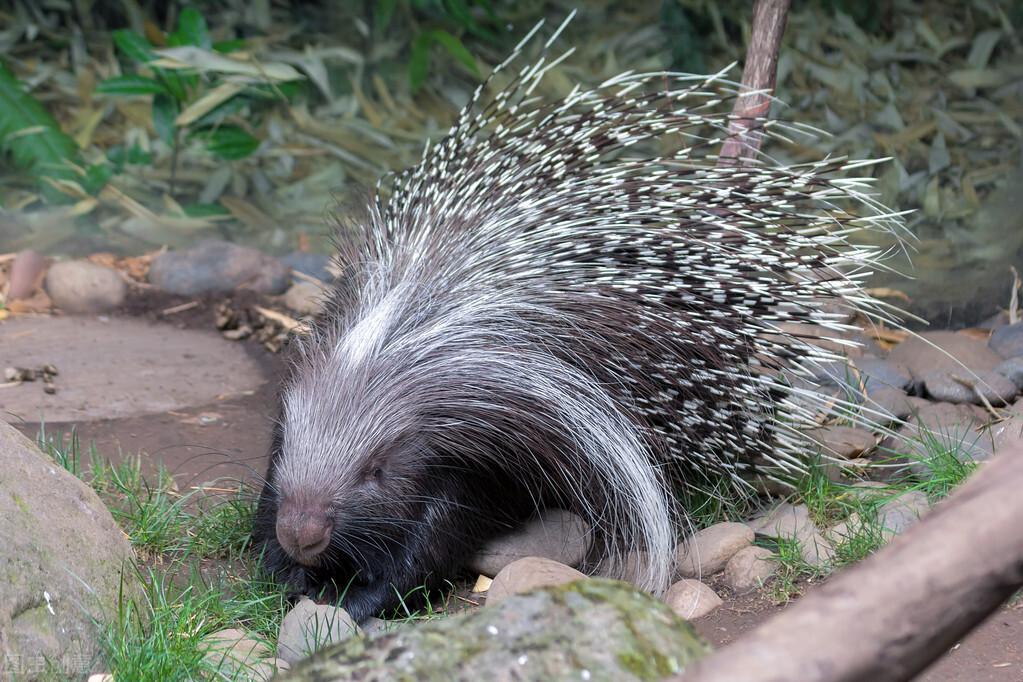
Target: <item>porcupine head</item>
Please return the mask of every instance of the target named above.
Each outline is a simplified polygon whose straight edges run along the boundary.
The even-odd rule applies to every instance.
[[[820,302],[836,302],[883,319],[856,280],[879,255],[868,249],[847,249],[843,236],[853,229],[897,230],[899,218],[870,200],[856,179],[830,180],[830,174],[859,166],[832,159],[791,167],[763,164],[751,169],[714,163],[737,91],[719,75],[627,74],[546,104],[530,95],[554,59],[516,70],[502,90],[483,103],[480,88],[448,134],[413,168],[395,177],[386,201],[379,191],[339,237],[339,262],[346,270],[308,334],[295,339],[291,374],[285,383],[253,539],[268,569],[294,593],[338,599],[356,620],[419,598],[451,577],[485,542],[547,506],[569,509],[588,523],[590,552],[582,568],[628,578],[646,589],[663,590],[670,581],[680,520],[672,488],[713,472],[734,480],[757,456],[795,467],[799,423],[816,423],[804,406],[813,391],[802,388],[800,402],[788,400],[781,371],[801,371],[830,357],[782,325],[842,329]],[[621,152],[666,136],[683,142],[665,157],[631,158]]]

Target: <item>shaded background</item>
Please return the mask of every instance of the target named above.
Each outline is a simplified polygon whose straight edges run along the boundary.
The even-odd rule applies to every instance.
[[[330,214],[386,173],[414,164],[427,140],[439,140],[475,87],[539,19],[558,24],[573,8],[579,11],[557,46],[576,51],[547,77],[541,94],[553,97],[577,84],[593,85],[624,70],[715,71],[744,58],[752,7],[747,2],[686,0],[589,2],[460,0],[138,2],[134,0],[0,1],[0,221],[0,253],[31,247],[52,255],[137,254],[217,236],[280,254],[295,249],[329,252]],[[830,135],[788,146],[770,145],[764,151],[785,163],[829,154],[894,159],[871,170],[881,199],[897,210],[908,210],[913,252],[890,265],[913,279],[880,272],[870,282],[896,303],[942,326],[974,325],[1009,305],[1014,268],[1023,269],[1023,37],[1023,3],[1011,0],[949,2],[796,0],[780,54],[776,117],[808,124]],[[31,134],[8,135],[37,119]]]

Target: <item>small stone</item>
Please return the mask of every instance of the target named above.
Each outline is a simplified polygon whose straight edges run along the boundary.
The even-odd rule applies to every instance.
[[[824,536],[834,543],[840,544],[853,538],[862,532],[863,526],[863,521],[857,512],[851,512],[848,517],[831,528],[824,531]]]
[[[1013,381],[994,371],[980,371],[975,376],[965,371],[957,373],[934,372],[925,374],[922,380],[926,393],[936,401],[954,403],[971,403],[981,405],[987,402],[999,405],[1005,404],[1015,396],[1019,389]]]
[[[375,617],[369,617],[361,625],[362,631],[368,636],[373,636],[379,633],[388,632],[392,632],[405,625],[407,621],[387,620]]]
[[[664,602],[678,615],[687,620],[693,620],[708,614],[723,603],[721,598],[708,586],[702,582],[692,579],[682,579],[671,586],[664,597]]]
[[[894,421],[903,420],[928,401],[913,396],[909,396],[901,390],[882,386],[881,387],[867,390],[867,399],[863,401],[860,410],[861,415],[878,424],[887,424]]]
[[[948,331],[925,332],[910,337],[895,347],[889,355],[888,361],[904,365],[916,380],[921,380],[924,375],[935,372],[941,372],[959,375],[979,372],[992,370],[1001,362],[1002,358],[981,341],[970,336]]]
[[[339,642],[361,632],[359,627],[344,609],[330,605],[320,605],[307,598],[302,598],[285,617],[281,625],[278,638],[278,656],[291,664],[295,663],[328,644]]]
[[[820,365],[813,374],[824,383],[842,387],[850,387],[857,390],[885,387],[900,389],[905,389],[912,383],[912,377],[906,366],[884,359],[866,356],[849,361],[836,361]]]
[[[876,440],[872,432],[863,429],[843,426],[830,426],[810,431],[809,436],[823,448],[825,454],[844,459],[855,459],[876,446]]]
[[[1023,356],[1023,322],[1008,325],[997,328],[992,334],[988,342],[989,347],[1000,356],[1003,358],[1010,358]]]
[[[563,584],[587,578],[584,574],[569,566],[541,557],[526,557],[512,562],[505,566],[495,577],[487,596],[486,605],[492,606],[502,601],[511,595],[530,591],[537,588]]]
[[[300,251],[295,251],[279,259],[281,263],[290,269],[315,278],[325,283],[329,283],[334,278],[329,269],[331,258],[323,254]]]
[[[126,296],[127,286],[117,271],[85,260],[58,262],[51,266],[46,278],[46,290],[55,305],[60,309],[69,313],[95,313],[110,310],[122,304]]]
[[[34,293],[39,276],[45,267],[46,259],[37,252],[30,250],[25,250],[18,253],[11,265],[8,277],[9,283],[7,299],[11,301],[28,298]]]
[[[324,292],[322,288],[310,282],[295,282],[283,296],[284,304],[290,309],[302,315],[314,315],[320,313],[323,308],[323,300]]]
[[[589,527],[583,520],[573,513],[558,508],[543,511],[541,516],[527,523],[520,529],[491,541],[472,558],[467,566],[476,573],[493,577],[506,566],[515,561],[527,557],[542,557],[571,566],[578,565],[585,556],[588,548]]]
[[[754,539],[754,531],[748,526],[742,523],[726,522],[717,524],[701,530],[677,547],[678,576],[689,578],[694,578],[710,576],[722,570],[729,559],[742,549],[752,544]]]
[[[1018,389],[1023,390],[1023,356],[1017,356],[1008,359],[999,364],[993,371],[1005,377],[1014,383]]]
[[[911,490],[900,495],[881,506],[878,510],[878,521],[887,534],[898,535],[917,522],[930,508],[930,504],[925,494],[921,491]]]
[[[249,634],[239,629],[225,629],[212,634],[203,639],[207,649],[204,659],[212,666],[216,667],[225,678],[232,679],[239,676],[247,680],[269,680],[277,671],[270,648],[264,643],[251,638]]]
[[[279,260],[254,249],[216,240],[205,240],[191,248],[159,254],[150,265],[149,281],[164,291],[189,296],[207,293],[226,292],[242,288],[273,295],[282,293],[287,287],[290,277],[290,269]]]
[[[738,594],[743,594],[759,588],[777,571],[777,562],[775,556],[769,549],[756,546],[749,546],[740,551],[727,562],[723,577],[723,583]]]
[[[756,533],[769,537],[785,540],[795,540],[799,545],[803,560],[814,566],[825,564],[834,557],[834,549],[831,544],[817,529],[809,517],[809,511],[805,505],[794,505],[787,503],[781,503],[766,515],[748,523]]]
[[[769,537],[778,538],[792,538],[797,536],[802,528],[811,523],[809,519],[809,512],[805,505],[794,505],[784,502],[777,505],[765,514],[748,522],[748,526],[753,529],[755,533]]]

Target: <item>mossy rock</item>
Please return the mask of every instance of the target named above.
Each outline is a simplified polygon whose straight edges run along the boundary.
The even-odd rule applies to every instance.
[[[316,653],[281,679],[293,682],[335,680],[468,680],[505,679],[528,680],[658,680],[677,673],[709,650],[687,623],[659,601],[623,582],[589,579],[510,597],[496,606],[429,622],[372,637],[355,637]]]

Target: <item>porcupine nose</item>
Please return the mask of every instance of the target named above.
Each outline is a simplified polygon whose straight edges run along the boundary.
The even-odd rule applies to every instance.
[[[285,551],[301,564],[312,565],[316,563],[316,557],[329,546],[333,529],[333,521],[323,506],[295,501],[282,501],[279,508],[276,529],[278,540]]]

